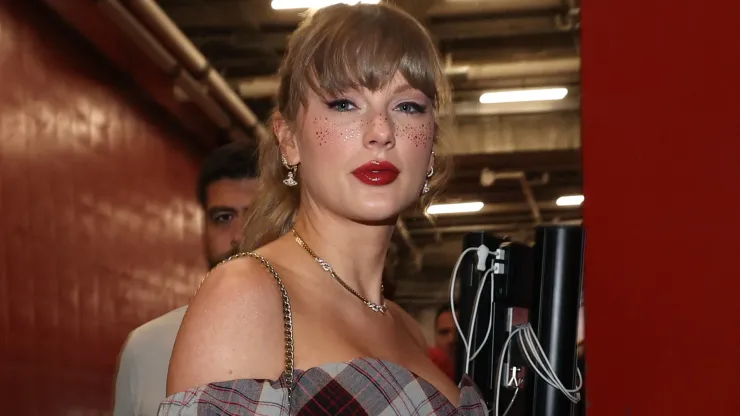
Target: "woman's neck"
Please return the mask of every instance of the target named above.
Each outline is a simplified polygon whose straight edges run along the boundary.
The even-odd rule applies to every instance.
[[[294,228],[309,248],[319,257],[327,262],[342,280],[364,297],[373,302],[380,302],[380,290],[387,251],[393,230],[393,225],[368,225],[309,209],[299,209],[297,214]]]

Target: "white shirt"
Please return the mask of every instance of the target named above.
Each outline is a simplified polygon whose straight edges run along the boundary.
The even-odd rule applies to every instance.
[[[166,386],[169,363],[177,334],[188,306],[183,306],[149,322],[141,326],[130,333],[121,353],[118,372],[116,382],[114,416],[156,416],[159,405],[166,397]]]

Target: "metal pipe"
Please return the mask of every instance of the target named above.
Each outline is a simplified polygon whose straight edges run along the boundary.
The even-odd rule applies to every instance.
[[[116,0],[103,0],[98,3],[102,11],[106,15],[120,28],[133,39],[133,41],[165,72],[171,74],[175,73],[179,67],[177,60],[168,52],[144,26],[140,24],[132,14]]]
[[[526,178],[526,173],[522,171],[500,172],[496,172],[492,171],[485,167],[481,173],[481,183],[485,186],[490,186],[494,184],[496,180],[505,179],[515,179],[519,181],[526,201],[531,211],[536,224],[542,223],[542,218],[539,206],[534,196],[532,189],[532,183]],[[547,177],[543,175],[543,178],[536,183],[542,183]]]
[[[559,14],[555,16],[555,21],[556,25],[560,30],[567,31],[572,31],[580,29],[580,7],[576,0],[563,0],[563,7],[567,9],[566,14],[563,15]]]
[[[174,53],[190,72],[197,76],[199,71],[204,71],[209,65],[208,61],[160,7],[152,0],[130,0],[126,2],[150,28],[153,31],[173,49]]]
[[[576,98],[566,97],[565,99],[559,100],[505,103],[495,104],[481,104],[477,102],[463,102],[455,103],[453,110],[456,117],[486,116],[497,116],[516,114],[529,114],[559,112],[568,112],[580,109],[580,100]]]
[[[262,139],[270,136],[257,117],[246,104],[239,99],[220,74],[215,71],[207,60],[202,54],[160,7],[154,0],[130,0],[129,3],[149,26],[157,34],[172,48],[174,54],[193,75],[204,83],[219,102],[223,105],[246,127],[254,130],[255,134]]]
[[[447,69],[447,71],[452,72],[459,73],[463,72],[469,80],[497,79],[506,78],[531,77],[575,73],[580,71],[580,57],[568,57],[564,58],[533,60],[529,60],[513,62],[497,62],[481,64],[464,65]]]
[[[268,139],[270,136],[265,128],[255,115],[237,95],[220,75],[212,69],[207,74],[208,85],[216,88],[216,91],[219,91],[224,104],[234,112],[240,120],[248,126],[254,129],[256,136],[261,139]]]
[[[409,230],[411,235],[447,234],[448,233],[466,233],[479,231],[502,232],[509,232],[524,229],[533,229],[538,226],[549,225],[581,225],[583,220],[570,220],[554,222],[550,223],[544,222],[540,224],[528,223],[496,224],[477,224],[462,226],[452,226]]]
[[[522,175],[519,179],[525,199],[530,207],[535,224],[539,225],[542,221],[541,213],[537,202],[535,198],[530,184],[525,175]]]
[[[522,12],[558,9],[561,5],[561,0],[500,0],[494,1],[474,0],[470,1],[450,1],[440,2],[431,7],[428,11],[429,16],[490,13],[488,14],[498,14]]]
[[[449,65],[444,69],[447,76],[464,77],[470,80],[495,79],[543,76],[574,73],[580,72],[580,57],[575,57],[522,61],[514,62],[492,62],[481,64],[457,65]],[[242,98],[257,98],[270,97],[275,95],[279,86],[279,78],[275,76],[235,79],[237,91]]]
[[[102,11],[118,26],[133,39],[136,44],[166,73],[173,77],[175,85],[181,95],[196,103],[201,110],[221,129],[228,129],[231,125],[230,117],[220,108],[217,102],[207,94],[207,90],[186,71],[185,72],[177,59],[162,45],[150,31],[137,20],[135,16],[116,0],[101,0],[98,4]]]
[[[186,96],[197,104],[221,129],[226,130],[231,126],[231,119],[213,99],[209,96],[206,88],[196,80],[186,71],[181,70],[175,81],[176,85]]]

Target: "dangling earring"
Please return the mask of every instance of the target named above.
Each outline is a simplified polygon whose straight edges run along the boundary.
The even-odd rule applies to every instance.
[[[430,171],[427,174],[426,178],[427,178],[424,183],[422,191],[422,196],[430,191],[429,180],[433,175],[434,173],[434,168],[432,167]]]
[[[286,179],[283,180],[283,182],[286,186],[293,187],[299,184],[298,183],[295,178],[297,170],[297,165],[290,165],[285,157],[286,156],[281,156],[281,160],[283,165],[288,171]]]

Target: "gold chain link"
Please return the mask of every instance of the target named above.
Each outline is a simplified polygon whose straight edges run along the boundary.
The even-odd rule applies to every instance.
[[[287,291],[279,275],[269,262],[261,256],[255,253],[239,253],[231,256],[220,262],[212,269],[205,276],[198,286],[195,293],[197,293],[203,283],[210,274],[212,270],[221,265],[235,259],[243,257],[251,257],[259,261],[272,275],[279,287],[282,296],[284,319],[285,360],[285,380],[288,387],[288,400],[290,403],[290,394],[292,390],[294,381],[294,346],[292,312]]]
[[[384,314],[387,310],[387,305],[384,296],[384,287],[381,283],[381,304],[374,303],[363,296],[356,291],[345,282],[336,274],[331,266],[327,262],[316,255],[299,235],[295,229],[291,229],[297,243],[327,272],[345,289],[359,299],[369,308],[375,312],[378,312]]]

